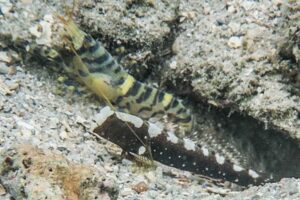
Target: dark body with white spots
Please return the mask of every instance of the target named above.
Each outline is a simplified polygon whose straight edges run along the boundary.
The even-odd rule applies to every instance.
[[[139,139],[143,139],[143,143],[149,145],[150,153],[153,159],[164,164],[180,169],[189,171],[206,176],[217,179],[225,180],[239,184],[239,185],[246,186],[251,184],[256,185],[260,184],[268,178],[263,174],[258,173],[252,170],[242,168],[214,152],[210,152],[206,149],[196,145],[191,141],[187,139],[177,137],[172,133],[157,129],[154,125],[144,121],[140,127],[134,126],[134,122],[130,123],[127,119],[125,123],[124,120],[119,118],[117,114],[110,114],[105,121],[94,130],[94,132],[101,136],[118,145],[124,150],[138,155],[140,149],[142,146],[141,142],[132,132],[133,129]]]

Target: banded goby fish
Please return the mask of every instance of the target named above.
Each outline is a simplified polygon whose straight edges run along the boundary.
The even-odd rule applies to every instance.
[[[103,46],[100,42],[94,39],[88,34],[79,29],[72,19],[67,20],[62,17],[58,17],[59,21],[63,23],[63,29],[61,32],[61,37],[66,47],[58,52],[54,49],[45,53],[49,57],[62,65],[64,69],[72,75],[79,81],[83,83],[94,93],[108,102],[114,104],[118,109],[128,113],[136,115],[144,119],[156,118],[158,119],[164,116],[174,125],[178,125],[179,132],[183,135],[186,133],[191,133],[193,124],[193,116],[190,110],[183,105],[182,101],[175,97],[170,93],[164,92],[138,81],[124,70]],[[65,50],[69,50],[66,54]]]
[[[112,111],[109,107],[105,107],[100,112],[95,119],[97,126],[94,130],[95,133],[104,138],[118,145],[125,151],[139,155],[144,152],[146,148],[141,143],[140,139],[142,139],[144,144],[149,144],[151,152],[152,158],[157,161],[166,165],[210,177],[212,178],[225,180],[244,186],[260,184],[268,180],[268,176],[265,174],[256,172],[250,169],[246,169],[238,165],[233,163],[229,160],[215,152],[210,152],[207,148],[199,146],[191,140],[185,137],[181,138],[177,137],[173,132],[168,132],[149,122],[145,121],[138,117],[129,114]],[[134,131],[136,135],[132,134],[132,130]]]

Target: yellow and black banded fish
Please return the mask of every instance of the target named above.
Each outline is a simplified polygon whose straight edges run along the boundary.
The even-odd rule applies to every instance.
[[[69,52],[74,55],[62,58],[61,53],[53,53],[51,57],[63,65],[66,71],[72,74],[78,80],[86,85],[91,90],[100,97],[112,103],[121,110],[140,117],[144,119],[154,118],[158,118],[163,116],[167,116],[168,120],[179,126],[180,132],[189,133],[192,131],[193,121],[193,117],[189,109],[183,105],[182,101],[172,95],[172,94],[162,91],[138,81],[124,70],[104,47],[100,42],[94,39],[88,34],[79,29],[73,20],[66,20],[61,17],[58,18],[63,22],[65,34],[63,37],[67,39],[67,44],[72,51]]]

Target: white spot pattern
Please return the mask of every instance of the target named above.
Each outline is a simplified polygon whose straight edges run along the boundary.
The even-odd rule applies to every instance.
[[[223,165],[225,162],[225,157],[221,156],[220,155],[216,153],[215,155],[217,163],[221,165]]]
[[[240,172],[241,171],[246,170],[244,168],[238,165],[235,165],[234,163],[233,167],[234,171]]]
[[[156,125],[152,123],[149,122],[148,132],[150,137],[152,137],[150,138],[156,137],[162,133],[162,129]]]
[[[258,178],[259,176],[259,174],[258,174],[254,171],[250,169],[248,172],[251,177],[254,178]]]
[[[146,152],[146,148],[144,146],[140,146],[140,148],[138,150],[138,154],[141,155],[145,153]]]
[[[178,140],[179,140],[177,136],[172,132],[168,131],[170,132],[167,132],[168,135],[167,140],[171,142],[176,144],[177,142],[178,144]]]
[[[207,148],[203,147],[201,147],[201,149],[203,153],[204,156],[209,156],[209,150]]]
[[[119,112],[115,112],[117,117],[121,120],[123,121],[132,123],[136,128],[140,128],[142,126],[143,122],[144,121],[140,118],[136,116],[130,114]]]
[[[190,150],[195,151],[196,149],[196,145],[192,140],[185,138],[183,139],[184,143],[184,147],[188,150]]]
[[[114,110],[113,112],[109,106],[105,106],[105,107],[101,109],[99,113],[95,115],[94,119],[98,125],[102,125],[110,116],[114,114]]]

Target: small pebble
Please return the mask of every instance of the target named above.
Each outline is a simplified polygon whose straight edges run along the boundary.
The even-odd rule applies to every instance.
[[[65,131],[61,131],[59,135],[62,140],[66,140],[65,139],[69,138],[68,133]]]
[[[177,65],[177,64],[176,60],[174,60],[169,64],[171,65],[169,65],[171,69],[176,69]]]
[[[7,87],[11,90],[15,90],[19,88],[19,83],[13,83],[11,84]]]
[[[83,124],[85,124],[86,123],[86,119],[82,118],[84,117],[78,116],[76,118],[76,123]]]
[[[228,24],[228,26],[230,29],[232,33],[236,34],[239,30],[241,25],[239,24],[241,23],[231,22]]]
[[[8,74],[10,70],[10,66],[9,68],[5,63],[1,62],[0,63],[0,74]]]
[[[2,196],[6,194],[6,191],[2,184],[0,184],[0,196]]]
[[[25,122],[18,119],[16,121],[18,126],[22,129],[33,130],[34,130],[34,127],[31,125]]]
[[[242,46],[242,39],[239,37],[234,36],[230,38],[227,44],[228,44],[229,47],[234,48],[238,48]]]
[[[229,6],[228,9],[229,14],[230,13],[233,13],[237,10],[233,7],[235,6]]]
[[[3,51],[0,51],[0,61],[7,62],[5,63],[10,63],[12,60],[11,56],[9,56],[7,52]]]
[[[31,135],[32,135],[32,131],[28,129],[21,129],[21,134],[23,138],[27,140],[30,139]]]
[[[150,171],[144,175],[148,178],[146,179],[149,179],[150,182],[155,182],[156,181],[158,177],[156,173],[156,171]]]
[[[130,188],[124,188],[120,193],[120,195],[124,197],[128,196],[132,194],[132,189]]]
[[[147,184],[143,181],[141,182],[140,182],[132,187],[132,189],[138,193],[141,193],[147,191],[149,188]]]

